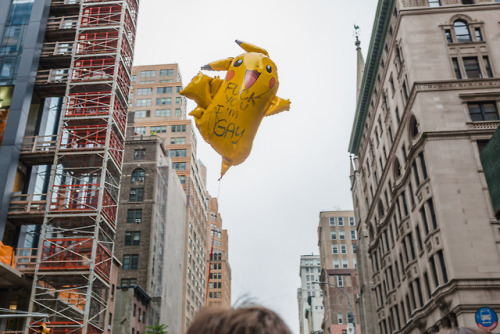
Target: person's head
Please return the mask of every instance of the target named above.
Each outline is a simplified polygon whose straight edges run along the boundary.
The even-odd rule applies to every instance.
[[[234,308],[212,307],[204,310],[197,314],[190,325],[186,334],[291,334],[291,332],[283,320],[274,312],[266,308],[259,306],[246,306],[248,307]]]
[[[439,332],[439,334],[490,334],[490,333],[484,330],[477,328],[460,327],[456,328],[444,329]]]

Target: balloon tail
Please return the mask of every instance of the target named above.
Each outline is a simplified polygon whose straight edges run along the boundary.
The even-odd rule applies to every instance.
[[[224,158],[222,161],[221,171],[221,175],[219,179],[219,181],[221,180],[224,175],[231,166]]]

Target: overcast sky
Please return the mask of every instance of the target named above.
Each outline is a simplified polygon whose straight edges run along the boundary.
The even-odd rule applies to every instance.
[[[236,38],[265,48],[277,66],[280,84],[278,96],[292,100],[291,110],[264,119],[256,136],[251,154],[243,164],[231,168],[221,181],[219,193],[220,156],[198,136],[198,156],[208,168],[208,190],[213,197],[218,197],[224,227],[229,231],[229,259],[232,270],[232,302],[242,297],[250,297],[281,314],[294,333],[299,333],[297,295],[300,254],[318,254],[317,231],[320,212],[338,209],[353,209],[349,184],[349,155],[347,151],[355,108],[356,58],[353,33],[353,24],[360,25],[363,52],[366,56],[377,0],[246,0],[140,0],[138,33],[135,52],[135,65],[179,63],[184,87],[205,63],[244,53],[234,42]],[[194,103],[188,103],[188,112],[194,108]],[[204,72],[212,76],[217,73]]]

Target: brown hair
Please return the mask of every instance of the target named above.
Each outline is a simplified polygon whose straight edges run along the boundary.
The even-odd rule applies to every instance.
[[[456,328],[444,329],[439,332],[439,334],[490,334],[490,333],[484,330],[478,328],[458,327],[460,328]]]
[[[247,306],[249,307],[233,308],[213,307],[205,309],[197,314],[188,329],[186,334],[291,334],[290,330],[283,320],[274,312],[266,308],[259,306]]]

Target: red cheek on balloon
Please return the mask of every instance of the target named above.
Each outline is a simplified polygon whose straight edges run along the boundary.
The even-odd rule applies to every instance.
[[[230,81],[234,76],[234,71],[229,71],[226,76],[226,81]]]
[[[270,89],[274,86],[275,82],[275,78],[271,78],[270,82],[269,83],[269,87]]]

